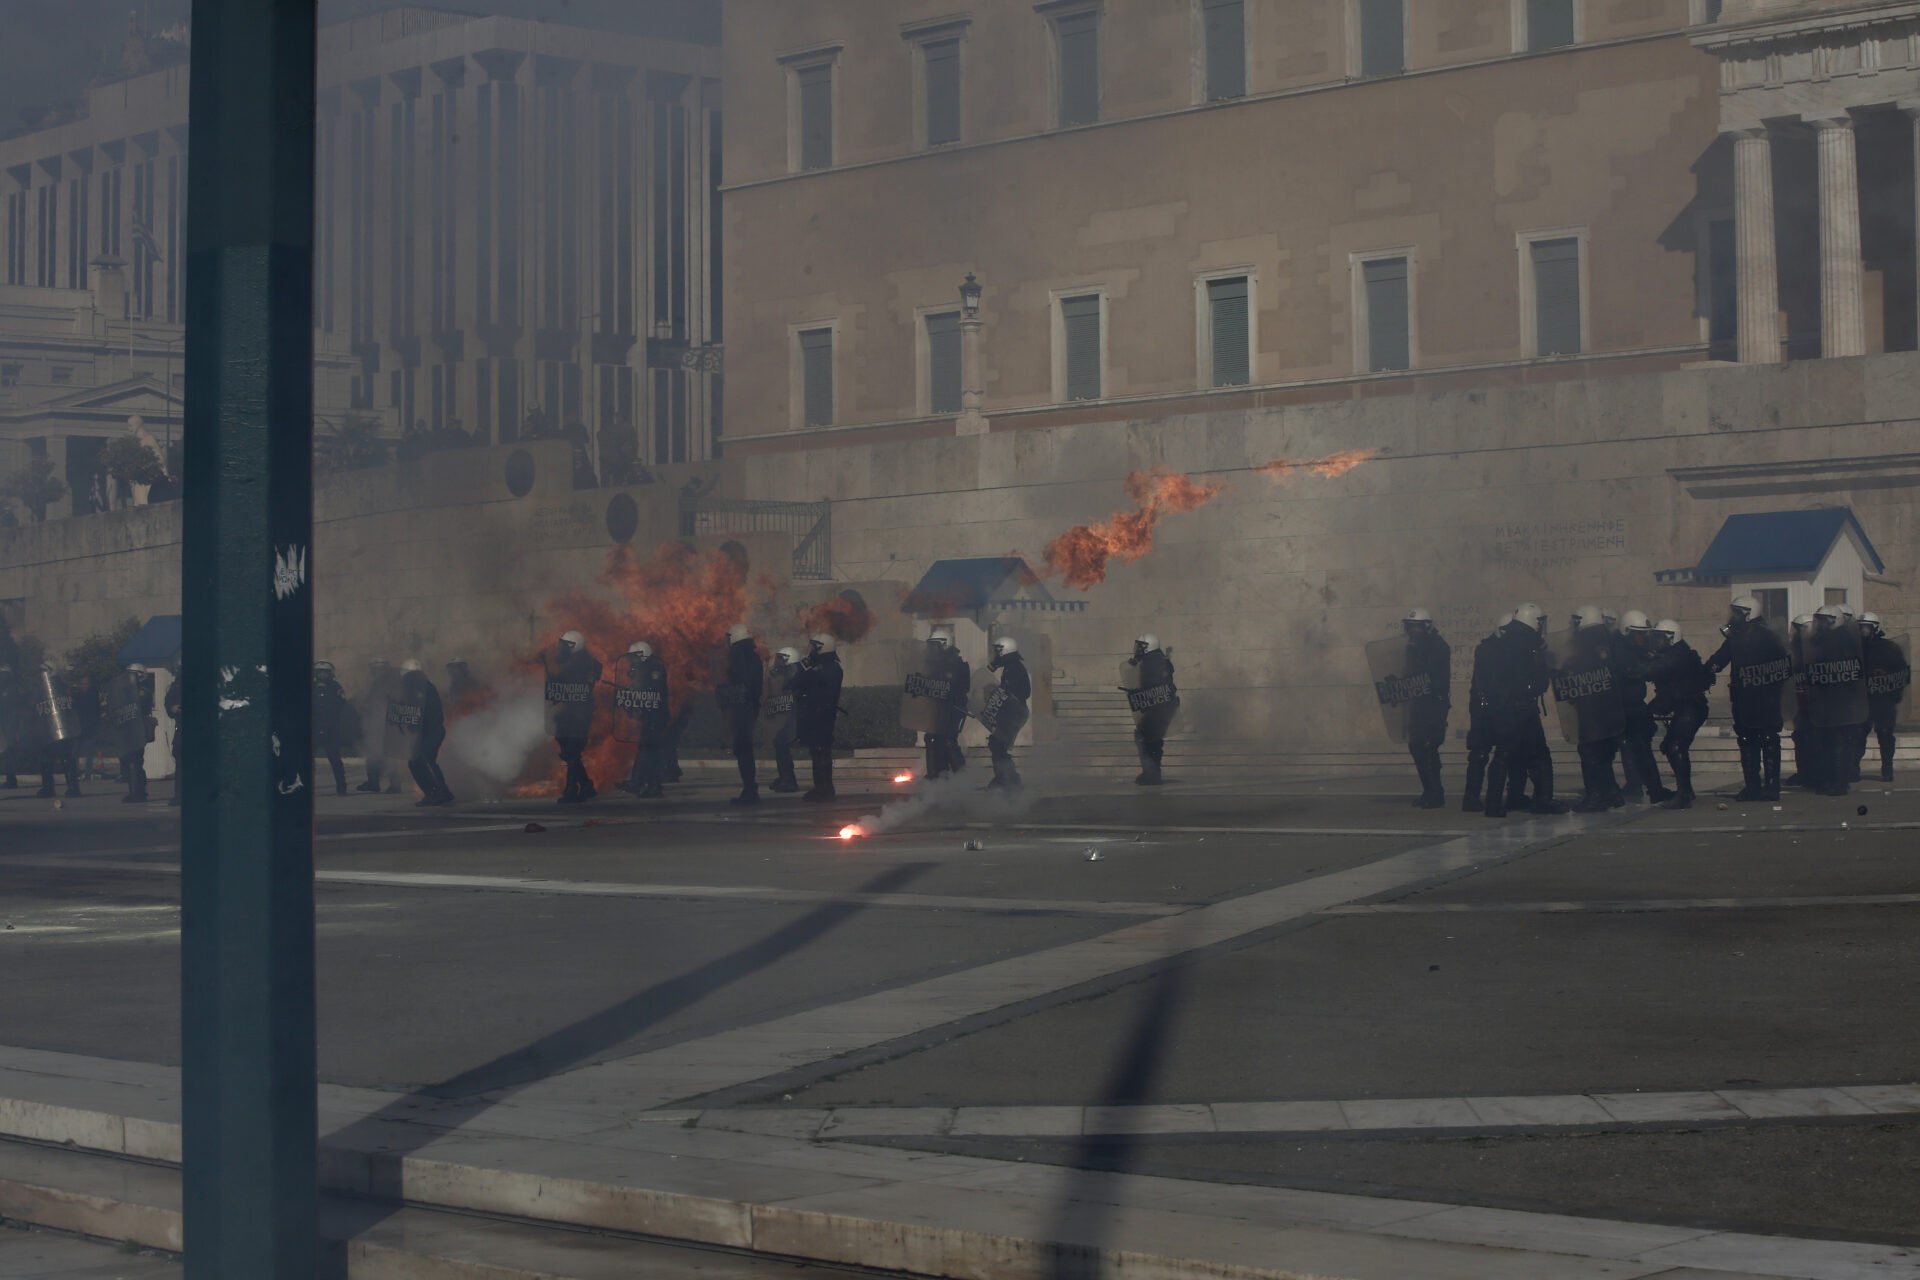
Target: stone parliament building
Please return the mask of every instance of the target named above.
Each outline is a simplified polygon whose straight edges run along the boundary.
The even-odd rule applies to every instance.
[[[1678,618],[1708,647],[1731,590],[1762,592],[1777,611],[1842,599],[1904,631],[1920,622],[1913,492],[1920,483],[1920,297],[1915,154],[1920,119],[1920,9],[1882,0],[1006,0],[959,11],[935,0],[729,0],[718,50],[651,45],[644,60],[684,57],[679,105],[715,105],[688,150],[726,159],[686,185],[706,202],[684,222],[692,262],[684,321],[651,290],[632,321],[584,264],[569,295],[552,240],[502,274],[497,203],[461,204],[447,226],[465,266],[445,307],[435,279],[433,127],[420,126],[415,245],[381,239],[390,183],[347,162],[325,199],[319,331],[341,339],[340,398],[392,416],[457,415],[496,446],[447,466],[326,482],[316,538],[322,647],[344,665],[407,651],[487,661],[559,577],[587,586],[608,540],[600,509],[625,494],[669,537],[671,487],[514,497],[500,482],[516,403],[579,405],[590,422],[631,407],[663,472],[736,504],[831,503],[830,584],[899,599],[946,561],[1041,557],[1057,533],[1128,508],[1127,474],[1160,465],[1226,486],[1213,502],[1159,521],[1155,549],[1085,591],[1045,577],[1022,598],[954,602],[976,662],[996,626],[1046,648],[1055,686],[1105,689],[1136,632],[1152,628],[1173,647],[1189,723],[1214,736],[1341,742],[1380,735],[1361,650],[1415,604],[1432,608],[1463,667],[1474,641],[1521,598],[1560,618],[1588,600]],[[458,41],[469,130],[502,110],[491,47],[528,47],[510,70],[522,135],[549,139],[562,35],[487,19],[370,44],[340,92],[333,148],[431,113]],[[0,592],[51,638],[166,603],[165,529],[60,535],[55,523],[0,535]],[[671,359],[718,342],[723,312],[729,372],[721,436],[717,374],[692,372],[662,399],[642,338]],[[330,539],[339,564],[389,566],[387,594],[351,605],[326,578]],[[1260,472],[1261,464],[1360,449],[1373,458],[1338,478]],[[660,221],[637,217],[612,242],[652,282]],[[161,583],[138,599],[119,574],[145,538]],[[569,99],[586,120],[606,81],[582,52]],[[1733,517],[1759,518],[1745,558],[1707,554]],[[57,566],[84,535],[101,573],[81,590]],[[605,262],[604,220],[585,209],[573,254]],[[564,215],[564,199],[530,189],[518,219]],[[394,252],[412,263],[412,310],[389,286]],[[491,548],[485,564],[456,564],[461,545]],[[116,512],[71,525],[159,518]]]

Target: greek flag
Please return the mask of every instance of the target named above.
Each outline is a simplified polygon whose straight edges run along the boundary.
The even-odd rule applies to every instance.
[[[135,246],[144,252],[149,260],[156,263],[164,262],[149,224],[144,220],[136,218],[133,225],[132,236]]]

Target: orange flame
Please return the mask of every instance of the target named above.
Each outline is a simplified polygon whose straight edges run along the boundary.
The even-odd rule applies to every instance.
[[[1379,456],[1382,451],[1376,448],[1359,448],[1339,451],[1318,459],[1297,459],[1281,457],[1255,467],[1255,471],[1278,483],[1290,482],[1295,471],[1310,471],[1324,478],[1332,479],[1343,475],[1362,464]]]
[[[839,838],[846,842],[866,833],[857,825],[849,825],[842,828],[839,832]]]
[[[836,595],[811,606],[796,610],[796,624],[802,635],[809,636],[823,632],[833,635],[837,641],[851,643],[864,639],[874,626],[874,616],[864,601]]]
[[[1211,501],[1227,488],[1223,481],[1199,481],[1160,465],[1147,472],[1133,472],[1125,480],[1126,493],[1137,505],[1134,511],[1119,512],[1106,520],[1090,525],[1076,525],[1047,543],[1043,555],[1049,574],[1062,577],[1066,585],[1084,590],[1104,580],[1109,561],[1132,562],[1152,551],[1154,527],[1164,514],[1189,512]]]
[[[913,774],[909,772],[903,772],[894,776],[892,780],[895,784],[903,784],[913,782]]]

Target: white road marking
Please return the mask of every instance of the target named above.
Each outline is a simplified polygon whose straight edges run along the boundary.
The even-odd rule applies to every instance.
[[[1487,902],[1424,902],[1339,905],[1322,912],[1326,915],[1410,914],[1443,913],[1615,913],[1712,910],[1740,910],[1815,907],[1898,905],[1920,903],[1920,893],[1772,897],[1672,899],[1615,899],[1584,901]]]

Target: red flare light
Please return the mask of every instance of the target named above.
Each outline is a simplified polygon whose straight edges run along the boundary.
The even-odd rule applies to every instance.
[[[912,782],[914,775],[909,772],[903,772],[894,776],[892,780],[895,784],[904,784]]]
[[[1085,589],[1104,581],[1109,560],[1128,562],[1141,558],[1153,549],[1153,529],[1162,515],[1192,511],[1216,498],[1226,487],[1222,481],[1199,481],[1161,465],[1147,472],[1133,472],[1125,480],[1126,493],[1137,505],[1134,511],[1120,512],[1096,524],[1075,526],[1047,543],[1043,555],[1049,574],[1060,576],[1068,586]]]
[[[850,841],[857,837],[865,834],[859,826],[850,824],[839,831],[839,838],[845,841]]]

